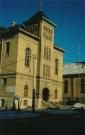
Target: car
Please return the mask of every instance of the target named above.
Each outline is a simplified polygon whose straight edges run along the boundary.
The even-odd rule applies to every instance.
[[[76,109],[85,109],[85,104],[80,103],[76,103],[72,106]]]

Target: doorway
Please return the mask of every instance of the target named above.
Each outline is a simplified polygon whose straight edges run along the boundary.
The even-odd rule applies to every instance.
[[[49,98],[49,89],[48,88],[44,88],[42,92],[42,99],[47,102]]]

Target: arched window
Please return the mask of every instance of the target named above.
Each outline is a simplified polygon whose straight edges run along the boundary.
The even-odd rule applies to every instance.
[[[32,51],[28,48],[26,48],[25,53],[25,66],[28,67],[30,66],[31,52]]]
[[[85,93],[85,84],[84,79],[81,79],[81,93]]]
[[[58,59],[55,59],[55,73],[57,76],[58,72],[58,67],[59,63]]]
[[[28,97],[28,85],[25,85],[24,88],[24,97]]]
[[[54,93],[55,99],[57,99],[57,88]]]
[[[64,82],[64,93],[68,93],[68,81],[66,79]]]

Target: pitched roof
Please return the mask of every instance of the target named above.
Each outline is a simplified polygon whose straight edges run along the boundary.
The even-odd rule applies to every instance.
[[[38,40],[41,39],[37,36],[29,32],[27,28],[26,30],[26,26],[25,28],[22,24],[18,24],[14,26],[11,26],[5,29],[4,33],[1,34],[3,34],[3,38],[8,38],[14,36],[14,35],[19,33],[20,32],[33,38]]]
[[[65,53],[65,50],[57,46],[54,46],[54,49],[58,50],[64,53]]]
[[[85,62],[84,61],[82,62],[78,62],[66,64],[64,65],[64,69],[63,74],[66,75],[80,74],[81,74],[85,73]]]
[[[27,19],[29,20],[22,22],[26,25],[30,24],[29,25],[33,23],[38,22],[42,19],[46,20],[46,21],[55,26],[57,26],[55,24],[51,22],[49,18],[48,19],[47,15],[46,15],[41,11],[39,11],[29,19]]]
[[[30,24],[34,22],[38,21],[43,17],[44,17],[48,19],[48,17],[41,11],[38,12],[29,19],[28,20],[24,22],[24,24],[28,24],[29,23]]]

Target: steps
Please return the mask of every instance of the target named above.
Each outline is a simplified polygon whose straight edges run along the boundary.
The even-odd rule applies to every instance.
[[[43,100],[41,100],[41,107],[42,109],[53,108],[57,108],[58,106],[54,101],[50,101],[46,102]]]

